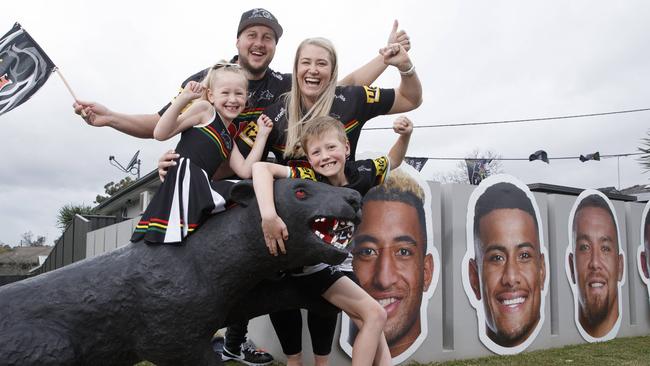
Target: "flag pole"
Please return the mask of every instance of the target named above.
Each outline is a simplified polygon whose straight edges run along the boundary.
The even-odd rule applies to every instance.
[[[75,101],[77,101],[78,100],[75,94],[66,80],[58,68],[55,69],[55,70],[58,75],[61,79],[69,92]]]
[[[70,86],[67,81],[58,68],[54,69],[58,75],[61,79],[69,92],[75,101],[76,102],[78,102],[78,99],[76,95]],[[81,117],[84,118],[87,116],[84,110],[82,108],[81,113]]]

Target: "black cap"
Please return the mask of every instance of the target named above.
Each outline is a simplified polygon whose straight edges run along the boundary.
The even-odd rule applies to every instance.
[[[261,25],[266,26],[270,28],[274,31],[276,38],[276,44],[279,40],[283,33],[283,29],[278,22],[274,15],[270,12],[262,8],[255,8],[250,10],[243,13],[240,20],[237,33],[237,37],[247,28],[254,25]]]

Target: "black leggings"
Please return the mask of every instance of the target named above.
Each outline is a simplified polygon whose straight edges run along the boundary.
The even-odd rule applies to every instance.
[[[302,352],[302,317],[299,309],[270,313],[270,318],[283,350],[286,355],[294,355]],[[308,312],[307,321],[311,339],[313,354],[326,357],[331,352],[332,344],[338,316],[340,310]],[[345,275],[358,284],[358,281],[352,272],[333,270],[329,267],[309,275],[293,277],[291,279],[297,287],[304,291],[320,296],[335,282]]]
[[[286,355],[294,355],[302,352],[302,318],[300,309],[294,309],[270,314],[270,318],[282,347],[283,351]],[[328,355],[331,351],[333,339],[339,312],[318,312],[308,311],[307,319],[307,323],[311,339],[313,352],[315,355],[324,356]]]

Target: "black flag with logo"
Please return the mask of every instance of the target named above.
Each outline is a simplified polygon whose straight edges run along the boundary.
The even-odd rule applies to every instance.
[[[428,158],[414,157],[405,157],[404,160],[405,162],[413,167],[419,172],[421,171],[425,164],[428,160]]]
[[[547,163],[548,165],[549,161],[548,156],[547,154],[548,153],[543,150],[538,150],[529,156],[529,161],[540,160]]]
[[[600,156],[599,152],[594,152],[596,153],[584,155],[580,155],[579,159],[581,162],[585,162],[589,160],[601,161],[600,160]]]
[[[0,39],[0,116],[28,100],[47,80],[56,67],[52,61],[24,29],[17,22],[13,28]]]
[[[466,165],[467,165],[469,182],[472,185],[478,185],[484,179],[489,175],[488,166],[492,159],[465,159]]]

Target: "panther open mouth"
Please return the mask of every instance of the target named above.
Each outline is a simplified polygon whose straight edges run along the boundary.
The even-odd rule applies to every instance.
[[[311,228],[315,235],[328,244],[333,245],[336,249],[344,250],[352,238],[355,226],[353,221],[334,218],[322,217],[318,217],[312,221]]]

